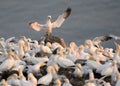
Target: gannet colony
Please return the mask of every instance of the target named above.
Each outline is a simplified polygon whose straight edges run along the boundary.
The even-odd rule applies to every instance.
[[[64,21],[68,18],[71,12],[71,8],[67,8],[57,19],[56,21],[52,22],[51,21],[51,16],[48,16],[48,18],[46,24],[40,24],[37,22],[30,22],[29,24],[30,28],[35,29],[33,30],[39,31],[44,28],[46,33],[45,32],[45,36],[40,37],[40,40],[36,40],[23,36],[17,37],[11,37],[7,39],[3,37],[0,38],[0,86],[120,86],[120,44],[116,42],[116,40],[120,40],[120,36],[111,35],[113,34],[97,37],[93,39],[89,39],[85,40],[84,44],[75,45],[77,44],[75,42],[71,42],[68,44],[64,42],[64,39],[57,36],[53,36],[52,32],[53,28],[60,27]],[[115,49],[102,46],[102,42],[110,40],[111,39],[113,39],[114,43]]]

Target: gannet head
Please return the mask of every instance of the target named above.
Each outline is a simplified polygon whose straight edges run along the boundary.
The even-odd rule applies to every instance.
[[[48,19],[51,19],[51,17],[52,16],[48,15]]]
[[[59,86],[61,86],[62,83],[61,83],[60,79],[57,79],[57,81],[56,79],[54,83]]]
[[[47,65],[43,62],[40,62],[38,63],[40,67],[45,66],[43,65]]]
[[[40,44],[43,45],[46,43],[43,41],[41,41]]]
[[[31,74],[30,72],[28,75],[29,78],[32,78],[33,76],[32,72]]]

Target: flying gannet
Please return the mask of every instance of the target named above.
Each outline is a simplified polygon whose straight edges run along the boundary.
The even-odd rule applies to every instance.
[[[108,35],[96,37],[93,39],[93,44],[97,47],[99,47],[101,42],[104,42],[112,39],[116,40],[120,40],[120,36],[117,36],[115,35],[110,34]]]
[[[46,24],[41,24],[37,22],[30,22],[29,25],[31,28],[37,31],[41,31],[39,30],[44,29],[46,31],[46,35],[50,35],[52,32],[53,27],[54,28],[58,28],[62,25],[66,18],[67,19],[71,13],[71,8],[67,8],[61,15],[59,15],[57,19],[53,22],[51,22],[51,17],[52,16],[48,15]]]

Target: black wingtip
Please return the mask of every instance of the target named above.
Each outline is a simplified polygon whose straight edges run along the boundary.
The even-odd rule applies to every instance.
[[[71,13],[72,9],[69,7],[68,7],[65,12],[66,12],[65,20]]]
[[[66,11],[67,12],[71,13],[72,10],[69,6]]]
[[[113,38],[108,35],[104,36],[104,39],[100,40],[104,42],[105,41],[107,41],[113,39]]]

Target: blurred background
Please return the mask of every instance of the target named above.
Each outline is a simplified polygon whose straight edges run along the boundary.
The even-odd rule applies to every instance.
[[[59,29],[54,29],[53,31],[53,35],[58,36],[62,38],[68,43],[69,43],[72,41],[73,41],[78,45],[83,44],[86,39],[92,39],[95,37],[109,34],[113,34],[119,36],[120,36],[120,0],[1,0],[0,3],[0,37],[8,38],[13,37],[26,36],[32,39],[39,40],[41,36],[45,35],[44,34],[44,31],[37,32],[30,28],[29,29],[28,23],[31,21],[36,21],[40,23],[45,23],[48,15],[51,15],[52,17],[52,21],[56,20],[56,19],[67,7],[71,7],[72,8],[72,12],[70,16]],[[106,47],[114,47],[113,40],[106,42],[105,42],[102,44]],[[116,41],[119,43],[120,43],[120,41]]]

